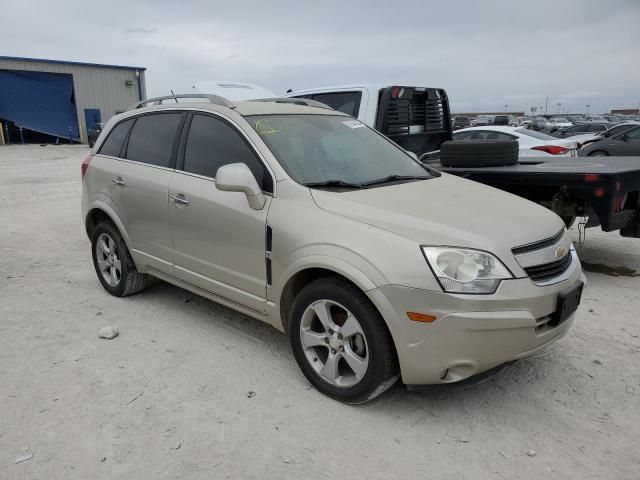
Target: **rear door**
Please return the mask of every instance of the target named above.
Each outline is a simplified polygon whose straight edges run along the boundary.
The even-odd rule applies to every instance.
[[[136,117],[128,136],[121,159],[113,172],[111,201],[113,208],[121,220],[129,236],[132,246],[132,254],[138,266],[149,267],[167,273],[172,273],[173,256],[168,213],[168,188],[170,179],[174,169],[179,130],[187,114],[177,111],[150,113]]]
[[[227,300],[261,313],[265,311],[266,295],[265,229],[267,215],[274,186],[273,178],[249,141],[237,127],[225,119],[214,114],[194,113],[189,118],[181,140],[178,167],[169,187],[171,227],[175,259],[175,273],[181,280],[222,297]],[[267,202],[262,210],[252,210],[243,193],[219,191],[215,185],[215,178],[218,168],[224,165],[238,162],[247,164],[267,196]]]

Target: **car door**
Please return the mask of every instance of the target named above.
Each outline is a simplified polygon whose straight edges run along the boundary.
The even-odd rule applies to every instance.
[[[616,156],[629,156],[640,155],[640,127],[635,127],[616,135],[605,141],[605,149],[609,155]]]
[[[273,178],[263,162],[243,133],[231,122],[215,114],[195,113],[189,116],[181,141],[178,167],[169,186],[171,229],[175,262],[175,275],[183,281],[258,312],[265,312],[266,296],[265,232],[267,215],[274,186]],[[215,177],[218,167],[233,163],[246,163],[267,195],[267,202],[261,210],[252,209],[243,193],[219,191],[215,185]]]
[[[621,135],[620,151],[619,155],[632,156],[636,156],[640,155],[640,127],[636,127],[636,128],[628,130]]]
[[[175,167],[175,155],[180,127],[186,117],[185,113],[178,111],[144,114],[135,118],[124,147],[122,158],[113,172],[111,200],[112,207],[122,222],[131,242],[132,254],[138,267],[155,269],[169,274],[173,269],[173,254],[169,222],[168,199],[169,182]]]

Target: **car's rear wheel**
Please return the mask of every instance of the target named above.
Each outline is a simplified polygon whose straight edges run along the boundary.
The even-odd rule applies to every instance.
[[[366,402],[381,394],[393,385],[398,377],[397,358],[391,337],[380,314],[362,291],[342,278],[333,276],[315,280],[301,290],[293,302],[289,330],[291,343],[297,363],[308,380],[321,392],[340,401],[353,404]]]
[[[589,156],[610,156],[604,151],[594,151],[589,154]]]
[[[112,295],[120,297],[131,295],[140,291],[146,286],[148,277],[137,270],[123,237],[112,222],[102,222],[95,229],[92,236],[92,254],[94,266],[99,280],[103,287]]]

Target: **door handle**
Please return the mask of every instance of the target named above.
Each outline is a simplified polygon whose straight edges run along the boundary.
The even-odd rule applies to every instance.
[[[113,183],[117,186],[124,187],[125,185],[124,181],[123,181],[122,177],[116,177],[112,178],[112,183]]]
[[[181,194],[176,195],[178,196],[170,195],[169,194],[170,199],[174,201],[174,203],[178,204],[179,205],[189,205],[189,201]]]

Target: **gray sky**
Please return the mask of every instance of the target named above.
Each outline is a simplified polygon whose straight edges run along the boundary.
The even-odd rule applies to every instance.
[[[47,1],[3,1],[0,17],[0,52],[5,55],[23,56],[142,66],[147,67],[148,95],[162,95],[201,80],[234,80],[260,84],[280,94],[286,90],[349,83],[396,83],[446,88],[454,111],[493,110],[524,110],[545,104],[545,96],[549,96],[549,110],[556,113],[558,101],[571,110],[582,112],[589,103],[592,111],[603,112],[611,108],[638,107],[640,99],[640,0],[499,0],[432,2],[417,0],[386,2],[374,0],[305,2],[252,0],[224,1],[107,0],[95,2]]]

